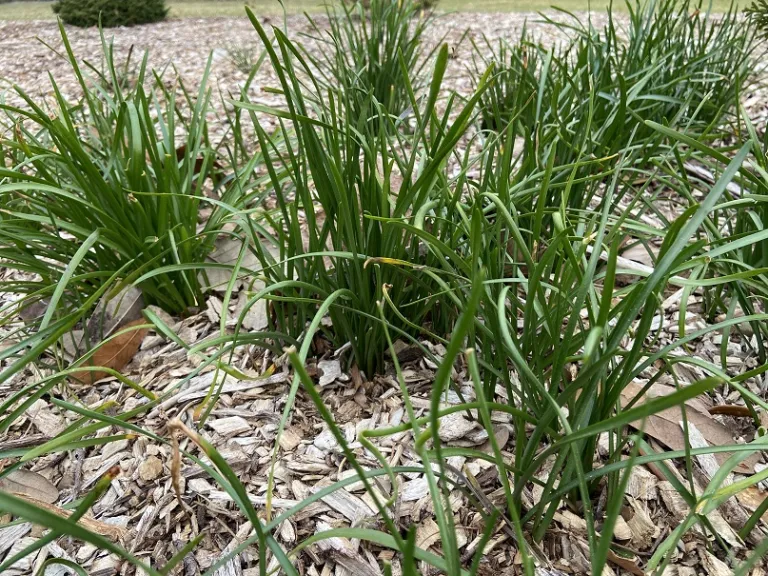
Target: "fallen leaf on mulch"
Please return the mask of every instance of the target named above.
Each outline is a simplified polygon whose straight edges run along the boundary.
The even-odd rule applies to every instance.
[[[4,477],[0,479],[0,490],[18,495],[27,496],[44,502],[50,504],[57,501],[59,497],[59,490],[47,479],[38,473],[26,470],[13,470]]]
[[[108,368],[119,371],[130,361],[139,349],[142,342],[148,332],[147,328],[126,331],[107,341],[98,348],[88,361],[88,365]],[[109,375],[104,371],[84,371],[73,372],[72,377],[86,384],[91,384]],[[132,328],[145,322],[140,319],[124,325],[120,330]]]
[[[212,262],[234,266],[240,258],[242,244],[238,239],[227,236],[216,240],[214,249],[208,260]],[[200,280],[205,287],[204,291],[225,292],[231,279],[232,270],[209,268],[200,273]],[[257,256],[250,250],[246,250],[240,263],[240,272],[242,276],[247,270],[259,270],[261,266]],[[259,281],[251,287],[250,284],[251,278],[244,276],[236,280],[232,291],[237,292],[245,285],[257,292],[263,287],[263,283]],[[262,301],[261,305],[266,306],[266,301]]]
[[[640,429],[672,450],[683,450],[685,446],[685,440],[681,423],[683,419],[682,410],[678,407],[673,407],[650,416],[643,421],[637,421],[630,424],[634,427]],[[709,407],[702,398],[694,398],[685,403],[685,414],[689,422],[693,423],[707,441],[710,446],[718,446],[734,444],[734,439],[729,429],[711,416],[708,411]],[[757,453],[742,461],[734,470],[746,474],[753,474],[755,465],[761,459]],[[651,399],[670,394],[674,392],[675,388],[655,383],[646,393],[646,398]],[[626,405],[640,393],[642,386],[631,382],[622,392],[622,406]],[[718,453],[714,455],[721,466],[732,454],[728,453]]]
[[[218,177],[222,175],[223,167],[215,158],[209,170],[208,176],[212,178]],[[184,160],[187,154],[187,146],[184,144],[176,149],[176,153],[177,161],[180,162]],[[205,160],[202,156],[198,156],[195,160],[195,165],[193,173],[195,176],[201,172]]]

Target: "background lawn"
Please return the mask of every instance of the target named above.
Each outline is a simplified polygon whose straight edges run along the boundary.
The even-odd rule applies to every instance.
[[[267,15],[276,15],[282,13],[282,8],[277,0],[203,0],[169,0],[170,16],[177,18],[191,18],[227,16],[244,16],[243,4],[249,4],[256,12]],[[492,12],[536,11],[546,9],[553,5],[570,10],[587,10],[590,6],[594,9],[601,9],[608,5],[608,0],[599,0],[591,3],[587,0],[440,0],[440,9],[446,11],[469,11]],[[49,2],[21,2],[0,3],[0,20],[50,20],[54,19]],[[322,11],[323,0],[285,0],[285,6],[288,13],[313,12]],[[714,0],[713,4],[716,11],[725,11],[730,4],[728,0]],[[617,1],[613,9],[625,10],[623,1]]]

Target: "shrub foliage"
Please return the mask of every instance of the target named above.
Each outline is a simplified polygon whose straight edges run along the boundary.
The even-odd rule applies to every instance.
[[[58,0],[53,4],[53,9],[66,24],[82,27],[98,26],[100,22],[103,27],[131,26],[161,21],[167,16],[167,10],[164,0]]]
[[[754,2],[745,10],[747,15],[755,24],[758,30],[764,37],[768,37],[768,0],[754,0]]]

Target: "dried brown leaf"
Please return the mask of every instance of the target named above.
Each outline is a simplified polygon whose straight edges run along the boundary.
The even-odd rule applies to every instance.
[[[680,423],[683,419],[683,411],[678,407],[674,407],[650,416],[643,421],[632,422],[632,426],[643,431],[665,445],[672,450],[685,450],[685,437]],[[685,403],[685,415],[699,430],[710,446],[719,446],[733,444],[734,440],[730,430],[710,415],[706,401],[701,398],[694,398]],[[754,454],[746,459],[737,466],[735,471],[746,474],[753,474],[755,465],[759,460],[759,454]],[[638,384],[632,383],[622,391],[622,405],[626,405],[640,393],[642,386]],[[675,391],[674,387],[656,384],[646,393],[646,397],[650,399],[669,394]],[[714,455],[721,466],[732,454],[728,453],[719,453]]]
[[[144,328],[124,332],[101,345],[89,359],[88,364],[92,366],[103,367],[119,371],[130,361],[139,349],[142,341],[148,333],[148,329]],[[108,372],[100,371],[83,371],[74,372],[73,377],[83,383],[91,384],[106,376]],[[144,322],[140,319],[127,324],[122,328],[127,329]]]
[[[4,477],[0,479],[0,490],[36,499],[50,504],[57,501],[59,497],[59,490],[47,479],[38,473],[30,471],[17,469],[10,472]]]
[[[644,571],[639,566],[639,560],[637,557],[629,558],[618,555],[609,549],[607,558],[611,562],[623,569],[637,576],[645,576]]]

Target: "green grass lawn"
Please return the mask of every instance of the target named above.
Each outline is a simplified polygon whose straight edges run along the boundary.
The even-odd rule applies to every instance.
[[[222,16],[244,16],[243,4],[249,4],[258,14],[273,15],[282,14],[282,8],[277,0],[169,0],[170,16],[174,18],[200,18]],[[440,9],[446,11],[470,11],[493,12],[535,11],[546,9],[553,5],[570,10],[587,10],[590,6],[589,0],[440,0]],[[20,1],[0,4],[0,20],[53,20],[54,16],[49,3]],[[323,0],[285,0],[286,10],[290,13],[299,13],[304,11],[315,12],[322,10]],[[724,11],[729,5],[729,0],[714,0],[715,11]],[[596,0],[590,4],[593,9],[602,9],[608,4],[608,0]],[[615,2],[614,9],[624,10],[623,1]]]

